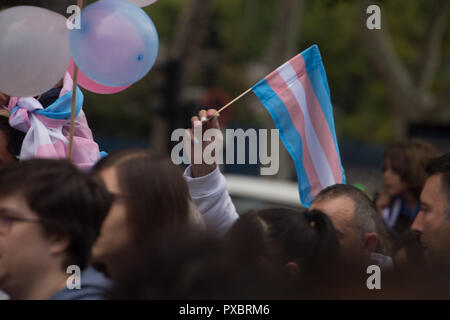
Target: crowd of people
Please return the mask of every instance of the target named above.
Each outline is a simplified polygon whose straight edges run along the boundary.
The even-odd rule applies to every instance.
[[[25,132],[12,127],[5,111],[0,117],[0,289],[12,299],[299,299],[322,298],[450,298],[448,270],[450,265],[450,153],[439,155],[432,146],[422,140],[410,140],[390,146],[385,153],[382,175],[384,188],[373,198],[351,184],[338,184],[327,187],[318,194],[309,208],[269,208],[238,214],[226,187],[226,181],[216,164],[193,164],[184,169],[174,165],[168,157],[145,150],[125,150],[112,153],[104,157],[87,170],[82,170],[68,160],[36,158],[18,161]],[[219,129],[218,117],[203,121],[208,117],[215,114],[215,110],[203,110],[191,119],[192,125]],[[367,266],[378,266],[381,276],[381,288],[369,289]],[[67,271],[72,265],[82,270],[78,289],[67,284],[74,279]],[[9,97],[0,93],[0,105],[8,105]]]

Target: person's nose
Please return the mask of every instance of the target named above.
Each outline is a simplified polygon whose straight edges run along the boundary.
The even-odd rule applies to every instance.
[[[393,168],[388,167],[390,168],[386,168],[386,169],[383,173],[387,176],[392,176],[394,172],[392,169]]]
[[[419,236],[423,234],[423,212],[421,211],[420,210],[418,214],[416,217],[413,222],[411,226],[411,230],[412,232],[415,236]]]

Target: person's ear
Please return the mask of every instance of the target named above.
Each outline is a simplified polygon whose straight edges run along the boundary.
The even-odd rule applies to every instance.
[[[362,250],[362,255],[365,261],[369,261],[370,257],[370,256],[375,250],[377,246],[379,240],[379,236],[376,233],[372,232],[370,233],[366,233],[363,237],[362,245],[361,252]]]
[[[287,273],[289,278],[293,279],[297,279],[299,276],[300,272],[300,268],[298,264],[294,262],[289,262],[285,265],[285,269]]]
[[[66,251],[69,246],[70,242],[68,237],[67,236],[57,235],[52,235],[50,238],[50,252],[53,254],[59,254],[65,251]]]

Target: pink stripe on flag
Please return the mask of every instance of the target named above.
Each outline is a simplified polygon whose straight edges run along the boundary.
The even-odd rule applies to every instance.
[[[302,138],[302,150],[303,162],[305,166],[305,170],[309,180],[311,188],[311,193],[314,197],[322,188],[320,181],[312,160],[307,143],[305,128],[305,122],[303,113],[295,97],[277,70],[265,77],[267,82],[274,92],[278,95],[285,105],[292,121],[296,129]]]
[[[63,142],[61,141],[57,141],[56,143],[52,144],[39,145],[36,152],[35,157],[36,158],[65,158],[65,154],[64,149],[65,147]]]
[[[335,182],[342,180],[342,174],[340,166],[340,162],[331,132],[328,124],[312,87],[311,82],[305,68],[305,62],[300,53],[289,62],[297,74],[305,92],[306,106],[309,113],[312,124],[325,154],[334,177]]]

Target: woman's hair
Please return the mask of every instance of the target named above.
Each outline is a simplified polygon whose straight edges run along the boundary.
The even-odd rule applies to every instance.
[[[170,229],[157,239],[149,239],[143,241],[142,249],[127,251],[123,271],[116,278],[115,285],[107,298],[114,299],[168,299],[172,300],[207,299],[278,299],[286,297],[280,274],[275,274],[266,269],[260,264],[253,264],[249,266],[243,261],[231,258],[228,253],[233,248],[221,238],[192,226]]]
[[[421,139],[412,139],[401,142],[395,143],[389,146],[385,152],[382,171],[386,171],[386,161],[389,160],[392,170],[398,174],[402,180],[407,186],[409,192],[417,199],[419,199],[421,191],[427,177],[426,167],[430,159],[431,159],[437,155],[437,151],[432,145]]]
[[[115,167],[118,182],[124,199],[130,224],[133,229],[132,234],[137,244],[144,236],[156,234],[168,227],[189,222],[190,216],[190,198],[187,185],[180,169],[171,162],[168,157],[152,154],[148,150],[136,150],[125,150],[112,153],[98,162],[91,171],[91,175],[97,176],[104,170],[111,167]]]
[[[324,297],[331,293],[328,289],[334,285],[335,274],[339,271],[337,261],[339,253],[339,245],[337,235],[329,218],[321,212],[317,211],[310,212],[279,208],[275,208],[251,212],[243,215],[238,219],[223,239],[194,228],[186,229],[181,228],[169,230],[156,240],[152,239],[143,241],[143,249],[128,252],[129,258],[125,259],[124,271],[117,279],[117,285],[108,297],[114,299],[285,299],[307,297]],[[296,262],[299,267],[297,276],[292,277],[285,267],[289,262]]]
[[[252,263],[251,259],[256,259],[255,264],[263,263],[281,271],[289,262],[294,262],[299,266],[300,274],[298,278],[303,283],[313,281],[329,271],[329,266],[338,262],[339,258],[339,244],[337,234],[331,221],[323,212],[316,210],[309,211],[305,209],[301,211],[284,208],[272,208],[256,211],[252,211],[241,216],[232,227],[227,235],[229,242],[234,243],[236,258],[242,261],[247,261],[247,265]]]

